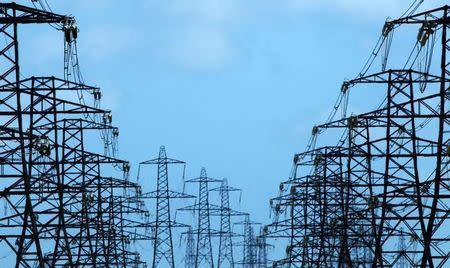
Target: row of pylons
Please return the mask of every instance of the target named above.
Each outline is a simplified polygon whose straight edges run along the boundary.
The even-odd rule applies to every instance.
[[[177,263],[176,252],[180,251],[174,249],[172,233],[177,229],[185,242],[185,254],[183,260],[185,267],[189,268],[202,267],[267,267],[268,263],[267,255],[269,246],[266,242],[265,237],[261,237],[255,230],[259,223],[250,220],[250,214],[238,211],[232,208],[232,203],[230,199],[230,194],[241,193],[240,189],[229,186],[227,179],[217,179],[208,177],[205,167],[201,169],[199,177],[182,181],[188,184],[195,184],[198,191],[196,196],[174,191],[169,186],[169,179],[168,175],[169,165],[185,165],[184,161],[168,158],[165,151],[165,147],[161,147],[158,158],[142,162],[141,165],[157,165],[157,190],[152,192],[138,195],[142,199],[156,199],[156,214],[155,221],[150,224],[154,231],[153,256],[152,263],[153,267],[175,267]],[[177,212],[194,215],[194,220],[192,224],[181,223],[172,218],[173,200],[178,199],[195,199],[192,205],[176,208]],[[219,205],[211,202],[211,196],[214,192],[218,194]],[[217,218],[218,228],[214,228],[212,218]],[[183,216],[184,221],[190,217]],[[235,251],[240,248],[239,254]]]
[[[278,238],[285,241],[285,256],[273,262],[271,267],[449,267],[450,247],[450,168],[450,102],[450,7],[446,6],[423,12],[417,12],[418,5],[398,19],[386,21],[377,45],[364,69],[355,79],[344,82],[338,102],[329,119],[313,128],[311,140],[306,150],[294,156],[291,176],[279,186],[279,195],[269,202],[275,215],[273,222],[265,227],[263,234],[269,238]],[[349,92],[355,92],[368,89],[367,96],[376,91],[385,94],[382,104],[374,109],[348,115],[347,109]],[[398,61],[398,56],[392,61],[389,53],[398,41],[403,44],[399,49],[408,53],[400,67],[394,67]],[[414,44],[411,53],[405,49],[407,35]],[[381,70],[373,62],[377,59],[382,59]],[[334,116],[341,107],[343,112],[341,119]],[[395,33],[401,32],[401,39],[394,39]],[[369,97],[357,100],[369,103]]]
[[[112,112],[101,108],[102,91],[96,87],[86,85],[81,74],[77,50],[78,29],[74,18],[53,13],[43,5],[38,9],[36,0],[33,8],[13,3],[0,3],[0,33],[2,41],[0,52],[0,200],[3,206],[0,216],[0,267],[9,267],[180,267],[266,267],[267,255],[265,239],[257,237],[256,224],[250,220],[250,215],[233,209],[229,194],[241,191],[229,186],[227,180],[209,178],[203,168],[198,178],[182,181],[199,186],[195,196],[169,188],[169,165],[186,164],[182,161],[168,158],[164,146],[156,159],[142,162],[140,166],[157,165],[157,174],[145,174],[157,182],[156,191],[145,193],[138,181],[130,178],[131,163],[118,158],[118,145],[119,129],[112,125],[113,119]],[[64,75],[61,79],[53,76],[23,78],[19,61],[20,54],[18,31],[30,24],[51,25],[64,34]],[[175,235],[182,236],[185,243],[185,252],[174,252]],[[180,213],[192,213],[195,217],[183,216],[184,219],[196,219],[191,222],[180,223],[175,220],[176,210]],[[187,206],[174,209],[171,202],[181,198]],[[94,136],[100,136],[102,148],[95,148],[92,142]],[[210,200],[210,194],[219,194],[220,203],[215,205]],[[151,245],[152,250],[144,251],[135,245]],[[215,230],[212,218],[218,218],[219,227]],[[151,211],[149,199],[156,199],[156,204]]]

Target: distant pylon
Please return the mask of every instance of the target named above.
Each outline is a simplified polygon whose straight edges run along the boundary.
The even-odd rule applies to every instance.
[[[407,249],[405,238],[405,234],[403,228],[400,228],[400,232],[398,246],[398,250],[400,253],[399,259],[396,266],[394,267],[399,268],[406,268],[408,267],[406,257],[406,247]]]
[[[240,216],[245,214],[234,211],[230,208],[230,200],[229,193],[231,192],[242,191],[236,188],[230,187],[228,185],[227,179],[224,179],[221,186],[217,188],[210,190],[212,191],[216,191],[220,193],[221,205],[217,212],[220,217],[219,244],[219,248],[217,266],[218,268],[223,267],[230,267],[234,268],[235,266],[233,251],[233,244],[232,240],[233,234],[231,228],[231,216]]]
[[[196,257],[195,250],[195,242],[194,233],[190,227],[187,233],[186,247],[185,264],[185,268],[195,268],[195,255]]]
[[[173,250],[172,228],[179,227],[189,227],[186,225],[178,223],[171,220],[170,203],[170,199],[181,198],[190,198],[194,197],[183,193],[176,192],[169,190],[168,164],[185,164],[185,162],[178,160],[167,158],[165,147],[161,145],[158,158],[139,163],[142,165],[158,165],[157,190],[153,192],[147,193],[142,195],[142,198],[149,198],[157,200],[156,211],[156,221],[151,226],[154,231],[153,258],[152,267],[155,268],[161,265],[160,267],[168,267],[173,268],[175,265]]]
[[[256,268],[257,262],[257,244],[253,226],[255,225],[259,225],[260,223],[250,221],[250,216],[248,213],[245,217],[244,221],[236,223],[238,225],[242,225],[244,230],[244,239],[242,244],[243,250],[243,254],[242,267],[247,268]]]
[[[268,266],[268,248],[272,245],[267,244],[266,234],[265,236],[264,228],[261,228],[260,233],[260,237],[259,235],[256,239],[257,251],[257,259],[258,257],[257,264],[257,268],[267,268]]]
[[[211,239],[213,235],[216,236],[218,232],[211,229],[210,217],[212,210],[209,201],[209,183],[214,182],[221,182],[223,181],[207,177],[206,168],[201,169],[200,177],[188,180],[185,182],[192,183],[199,183],[199,188],[198,203],[194,205],[179,209],[181,211],[193,211],[198,213],[197,229],[193,232],[197,235],[195,261],[195,268],[202,267],[214,268],[214,262]]]

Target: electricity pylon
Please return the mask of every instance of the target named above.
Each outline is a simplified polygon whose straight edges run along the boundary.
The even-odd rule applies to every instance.
[[[186,241],[186,248],[185,261],[184,259],[185,264],[185,268],[195,268],[196,251],[195,248],[195,239],[194,234],[191,228],[188,229],[186,236],[187,234]]]
[[[200,177],[187,180],[186,183],[194,183],[198,184],[198,201],[196,204],[179,209],[181,211],[191,211],[197,213],[197,229],[192,232],[197,235],[196,243],[195,266],[196,268],[203,267],[214,268],[214,262],[211,238],[219,233],[218,231],[212,230],[211,227],[211,223],[210,219],[212,210],[211,209],[212,206],[209,201],[209,184],[212,183],[222,182],[222,180],[207,177],[206,168],[201,168]]]
[[[167,157],[165,147],[161,145],[158,158],[142,162],[140,165],[157,165],[157,190],[152,192],[146,193],[139,197],[142,199],[156,199],[156,221],[150,224],[154,232],[152,268],[161,267],[175,267],[175,264],[173,248],[173,239],[172,234],[173,228],[186,228],[190,226],[184,224],[178,223],[172,220],[170,207],[172,199],[180,199],[193,198],[193,196],[170,190],[169,185],[168,165],[179,164],[185,165],[185,162]]]
[[[233,239],[236,235],[232,232],[231,225],[231,216],[242,216],[246,213],[242,213],[232,210],[230,206],[230,192],[240,192],[240,189],[228,186],[228,182],[227,179],[223,179],[221,186],[217,188],[209,190],[219,192],[221,203],[220,207],[215,207],[211,215],[220,217],[219,243],[219,247],[217,265],[218,268],[223,267],[235,267],[235,263],[233,251]]]
[[[336,137],[332,145],[328,144],[330,136],[320,146],[295,155],[293,173],[288,181],[283,182],[280,193],[278,197],[270,200],[277,216],[267,230],[268,237],[284,237],[289,241],[285,258],[274,263],[274,267],[394,267],[398,266],[417,267],[445,267],[449,265],[450,239],[446,228],[450,223],[450,210],[449,171],[450,159],[448,97],[450,89],[450,36],[450,6],[442,7],[414,14],[406,14],[399,19],[386,21],[379,44],[385,44],[388,52],[392,34],[407,28],[415,28],[419,34],[414,35],[414,44],[411,55],[405,58],[404,68],[383,68],[371,74],[365,72],[354,79],[344,82],[341,88],[341,96],[356,88],[378,90],[384,93],[381,105],[362,113],[329,120],[313,128],[314,141],[321,133]]]
[[[234,223],[243,227],[243,241],[238,245],[242,246],[242,250],[243,259],[239,263],[243,265],[244,268],[256,268],[258,263],[257,254],[258,247],[257,240],[254,230],[254,226],[260,225],[260,223],[251,221],[249,213],[246,213],[243,221]]]

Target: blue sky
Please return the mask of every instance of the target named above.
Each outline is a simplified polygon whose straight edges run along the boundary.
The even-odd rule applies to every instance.
[[[120,144],[122,157],[131,161],[136,169],[138,162],[155,157],[160,145],[165,145],[171,157],[188,161],[187,176],[192,177],[198,175],[203,165],[212,177],[227,177],[230,185],[244,189],[241,209],[252,212],[253,219],[265,223],[269,222],[268,200],[277,194],[278,184],[289,176],[293,154],[304,149],[313,125],[325,120],[338,94],[343,80],[353,78],[360,70],[376,41],[386,18],[399,16],[408,6],[411,1],[399,0],[277,0],[185,0],[163,1],[135,0],[123,2],[102,0],[56,1],[48,0],[56,13],[75,15],[80,31],[78,43],[80,62],[86,82],[102,87],[104,94],[104,106],[113,109],[115,124],[121,128]],[[24,75],[57,73],[62,75],[63,35],[47,27],[49,31],[30,32],[22,38],[23,60]],[[425,6],[440,6],[444,1],[426,1]]]

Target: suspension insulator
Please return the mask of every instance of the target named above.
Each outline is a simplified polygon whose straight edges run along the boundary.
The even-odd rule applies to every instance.
[[[78,35],[78,29],[76,26],[76,22],[72,17],[64,22],[64,26],[63,28],[66,42],[69,43],[74,40],[77,39]]]
[[[288,256],[290,256],[290,255],[292,251],[292,247],[293,246],[289,245],[287,246],[285,251]]]
[[[295,186],[292,186],[290,190],[290,194],[293,195],[295,195],[297,193],[296,188]]]
[[[394,26],[395,25],[391,22],[387,21],[386,22],[383,27],[382,33],[383,37],[387,37],[392,30],[393,30]]]
[[[323,156],[320,154],[316,156],[314,160],[314,165],[317,166],[321,164],[323,160]]]
[[[345,94],[348,90],[350,86],[349,82],[343,82],[342,86],[341,87],[341,92]]]
[[[269,228],[268,226],[264,226],[263,230],[263,234],[264,236],[268,234]]]
[[[358,124],[358,118],[354,116],[353,116],[349,118],[347,124],[348,122],[348,128],[351,129],[355,128]]]
[[[417,38],[418,42],[420,43],[422,47],[425,46],[431,35],[435,32],[434,30],[436,26],[434,23],[428,22],[424,22],[419,31]]]
[[[138,197],[141,196],[142,192],[142,187],[140,186],[139,185],[136,189],[136,194]]]
[[[421,194],[425,194],[429,193],[430,188],[430,184],[429,183],[425,183],[421,188]]]
[[[106,124],[111,124],[112,122],[112,116],[111,112],[107,111],[109,112],[106,112],[103,116],[103,123]]]
[[[86,206],[87,206],[93,203],[94,201],[95,196],[94,193],[84,193],[83,196],[83,205]]]
[[[368,201],[368,205],[369,209],[373,209],[379,206],[379,201],[378,197],[374,196],[370,197]]]
[[[411,234],[410,241],[412,243],[414,243],[418,241],[419,239],[418,235],[416,234]]]
[[[123,170],[126,174],[127,173],[130,171],[131,165],[127,162],[123,164]]]
[[[279,205],[278,203],[275,207],[275,212],[276,214],[280,214],[282,210],[281,207],[280,203]]]
[[[333,229],[334,229],[340,225],[340,221],[339,218],[333,218],[330,223],[330,227]]]
[[[94,89],[92,93],[95,100],[100,100],[102,96],[100,89]]]
[[[308,235],[304,235],[303,240],[303,245],[307,245],[309,241],[309,239]]]
[[[72,32],[68,29],[65,29],[64,33],[65,37],[65,41],[68,43],[72,42],[71,41],[71,36],[72,38],[71,33]]]
[[[35,148],[41,155],[48,156],[50,155],[51,147],[50,141],[49,141],[48,137],[44,136],[40,136],[42,137],[37,138],[35,142]]]
[[[72,27],[72,28],[71,30],[73,39],[76,40],[78,36],[78,28],[76,27]]]

